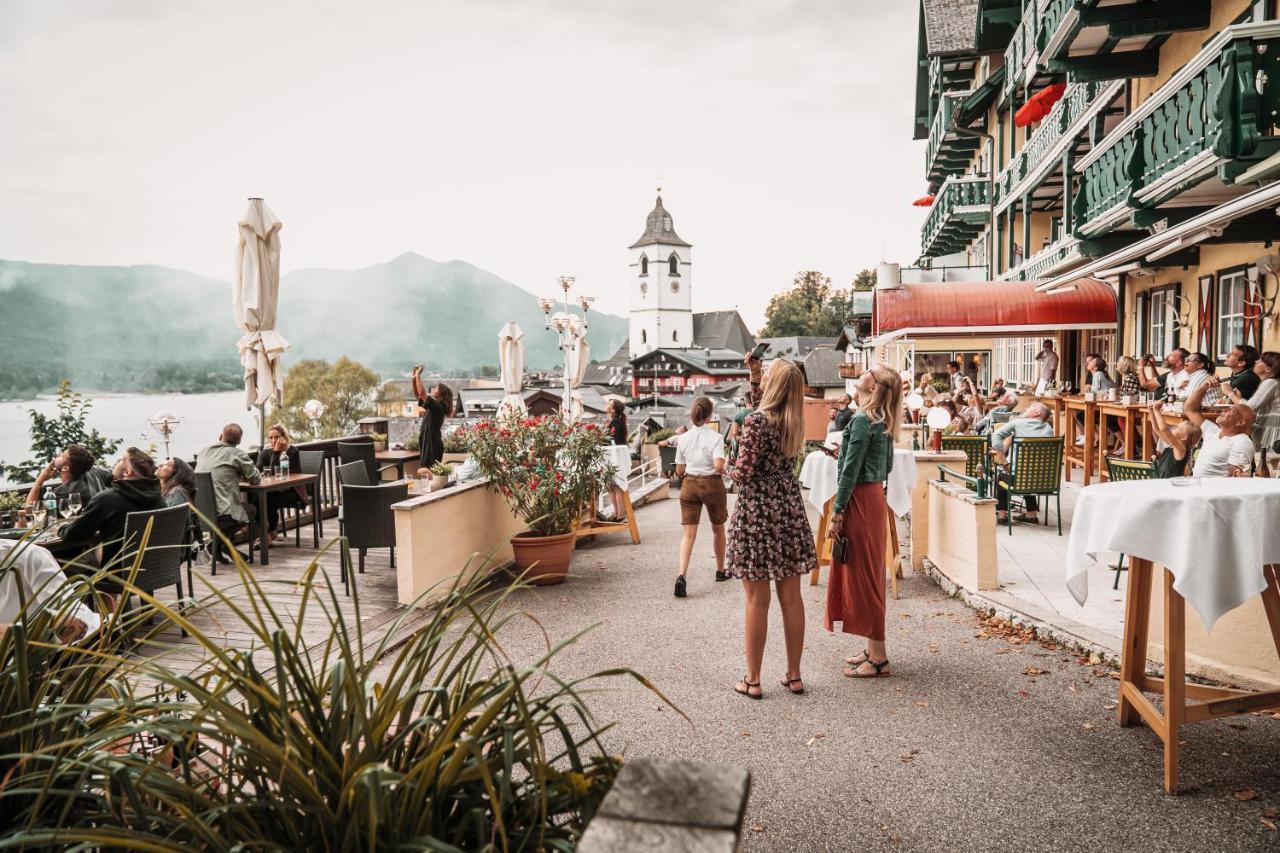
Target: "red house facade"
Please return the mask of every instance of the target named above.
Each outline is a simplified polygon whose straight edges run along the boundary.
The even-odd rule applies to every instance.
[[[633,370],[631,388],[632,398],[655,394],[675,395],[696,392],[699,387],[738,382],[750,377],[743,360],[743,354],[732,350],[696,348],[655,349],[631,361]]]

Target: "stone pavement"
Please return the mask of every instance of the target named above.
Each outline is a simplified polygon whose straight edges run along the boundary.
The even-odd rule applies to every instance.
[[[559,656],[555,672],[571,676],[625,664],[647,675],[689,718],[688,722],[641,686],[619,680],[591,695],[592,708],[602,721],[616,721],[610,747],[629,755],[727,762],[750,768],[753,779],[744,835],[747,851],[949,850],[1084,851],[1113,850],[1280,850],[1280,833],[1266,826],[1280,803],[1280,718],[1248,716],[1183,728],[1182,796],[1163,795],[1160,741],[1144,728],[1120,729],[1115,723],[1116,684],[1105,670],[1053,649],[996,636],[981,639],[978,616],[919,575],[906,578],[900,600],[889,602],[888,634],[894,677],[856,682],[840,677],[841,660],[862,646],[821,629],[824,584],[805,589],[808,628],[804,675],[809,694],[794,697],[776,683],[785,669],[780,618],[775,606],[765,665],[765,699],[753,702],[731,692],[742,671],[742,591],[736,582],[713,584],[710,532],[705,524],[697,544],[688,600],[672,597],[679,529],[678,503],[671,499],[640,509],[641,546],[612,535],[582,546],[565,585],[518,592],[512,603],[536,617],[541,627],[519,620],[500,639],[517,661],[540,654],[543,627],[556,640],[594,624],[599,626]]]

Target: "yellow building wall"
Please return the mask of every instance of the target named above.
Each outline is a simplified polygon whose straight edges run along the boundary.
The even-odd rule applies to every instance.
[[[1217,33],[1250,8],[1251,0],[1214,0],[1210,15],[1210,27],[1206,30],[1173,33],[1160,49],[1158,73],[1152,77],[1133,79],[1131,87],[1133,100],[1132,107],[1138,106],[1165,83],[1200,51],[1204,43],[1212,34]]]

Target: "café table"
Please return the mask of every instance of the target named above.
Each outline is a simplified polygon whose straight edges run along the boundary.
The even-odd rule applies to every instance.
[[[397,471],[397,479],[405,479],[404,467],[406,462],[419,459],[421,454],[417,451],[405,450],[383,450],[375,453],[376,462],[384,464],[395,464]]]
[[[1276,649],[1280,653],[1280,536],[1275,533],[1274,519],[1280,516],[1280,482],[1262,478],[1178,478],[1099,484],[1082,490],[1077,501],[1066,554],[1066,583],[1075,600],[1083,606],[1088,596],[1088,572],[1101,552],[1118,552],[1130,555],[1119,688],[1118,724],[1127,727],[1144,720],[1164,743],[1164,790],[1177,793],[1180,725],[1280,707],[1280,690],[1253,692],[1185,682],[1185,604],[1189,602],[1202,619],[1208,633],[1220,616],[1260,594]],[[1162,565],[1164,678],[1145,674],[1154,564]],[[1163,710],[1157,708],[1145,693],[1163,695]]]
[[[829,562],[831,551],[830,541],[827,537],[832,500],[838,488],[837,459],[818,449],[805,456],[800,475],[801,485],[808,490],[807,500],[819,513],[819,522],[815,537],[815,546],[820,566],[810,573],[810,585],[818,584],[821,563]],[[898,598],[897,586],[899,551],[895,518],[904,516],[911,510],[911,491],[915,485],[917,473],[914,451],[902,448],[894,448],[893,466],[886,484],[886,501],[891,509],[889,520],[889,540],[886,561],[890,573],[893,597]]]
[[[1046,406],[1050,411],[1052,416],[1054,429],[1055,433],[1061,435],[1065,434],[1065,430],[1063,422],[1064,402],[1064,397],[1060,394],[1047,394],[1035,395],[1035,399]]]
[[[241,492],[251,496],[255,496],[258,509],[258,524],[260,535],[261,565],[269,565],[268,495],[274,492],[280,492],[303,487],[310,495],[312,511],[313,548],[319,548],[319,525],[318,475],[310,474],[291,474],[287,477],[281,476],[277,477],[263,476],[258,483],[240,482],[239,487]]]
[[[1090,485],[1093,470],[1098,463],[1096,459],[1097,411],[1097,401],[1087,400],[1082,394],[1063,397],[1062,422],[1062,433],[1065,437],[1063,459],[1063,480],[1070,483],[1072,468],[1078,466],[1083,469],[1082,480],[1084,486]],[[1080,432],[1083,432],[1083,444],[1077,448],[1076,442]],[[1083,420],[1083,431],[1074,416],[1078,412]]]
[[[1144,424],[1145,405],[1134,402],[1126,403],[1121,398],[1116,400],[1100,400],[1097,405],[1098,417],[1097,429],[1100,436],[1105,435],[1108,416],[1117,419],[1120,423],[1120,452],[1124,458],[1130,460],[1149,459],[1151,445]],[[1096,472],[1099,481],[1108,478],[1105,463],[1105,453],[1098,453]]]

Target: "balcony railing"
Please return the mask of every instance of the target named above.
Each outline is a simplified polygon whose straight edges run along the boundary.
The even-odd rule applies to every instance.
[[[1280,21],[1229,26],[1212,39],[1201,52],[1140,106],[1080,161],[1081,186],[1073,202],[1077,235],[1095,236],[1125,223],[1136,209],[1152,208],[1216,175],[1226,186],[1251,163],[1278,150],[1280,138],[1271,134],[1275,112],[1280,104]]]
[[[1021,150],[1000,173],[996,180],[994,203],[997,210],[1003,209],[1025,189],[1020,185],[1030,176],[1035,184],[1050,170],[1042,168],[1060,159],[1066,146],[1082,133],[1090,119],[1121,90],[1123,83],[1118,81],[1109,83],[1093,82],[1071,85]]]
[[[922,257],[939,257],[963,250],[990,220],[991,210],[990,205],[989,180],[986,175],[972,175],[963,177],[948,177],[938,192],[931,211],[922,228]]]
[[[967,168],[977,145],[977,140],[957,134],[951,127],[954,112],[971,92],[944,92],[931,125],[926,154],[926,178],[933,184],[940,183],[949,176],[963,174]]]
[[[1028,64],[1036,53],[1037,23],[1038,19],[1036,3],[1028,5],[1019,24],[1016,28],[1004,54],[1005,79],[1004,90],[1007,96],[1025,83],[1024,73]]]
[[[1000,279],[1007,280],[1037,281],[1084,260],[1085,256],[1082,252],[1082,241],[1074,237],[1067,236],[1046,247],[1017,266],[1001,274]]]
[[[1069,12],[1077,5],[1076,0],[1040,0],[1038,6],[1037,43],[1041,51],[1047,52],[1047,48],[1052,44]]]

